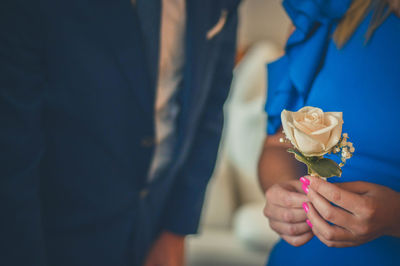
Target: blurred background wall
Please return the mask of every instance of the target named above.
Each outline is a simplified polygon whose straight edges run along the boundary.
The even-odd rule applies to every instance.
[[[267,219],[263,217],[262,210],[265,203],[263,194],[258,186],[256,166],[264,138],[267,118],[263,110],[265,99],[267,74],[265,65],[281,56],[289,30],[289,20],[281,6],[281,0],[243,0],[240,9],[240,20],[238,32],[238,63],[235,68],[231,91],[224,108],[225,118],[224,132],[221,144],[216,168],[208,189],[201,224],[200,235],[191,237],[187,241],[187,252],[186,265],[191,266],[258,266],[265,265],[269,252],[279,238],[269,227]]]
[[[241,49],[248,47],[257,42],[267,40],[273,42],[278,45],[282,46],[285,44],[289,29],[289,19],[286,14],[281,5],[282,0],[242,0],[242,2],[239,10],[240,20],[238,31],[238,48]]]

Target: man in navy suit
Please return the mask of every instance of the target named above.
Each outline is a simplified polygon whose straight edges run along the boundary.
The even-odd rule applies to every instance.
[[[183,265],[183,236],[196,233],[206,186],[213,170],[223,123],[222,106],[228,93],[234,61],[238,0],[25,0],[2,0],[0,6],[0,266],[74,266]]]

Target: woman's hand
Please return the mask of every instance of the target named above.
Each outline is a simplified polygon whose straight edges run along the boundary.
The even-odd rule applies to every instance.
[[[307,218],[302,206],[302,202],[308,201],[307,197],[303,192],[301,188],[302,185],[300,181],[294,180],[290,180],[271,186],[266,192],[266,205],[264,209],[264,214],[269,220],[270,227],[280,235],[285,241],[294,246],[301,246],[310,240],[313,236],[313,234],[306,222]]]
[[[305,177],[311,182],[306,190],[307,196],[310,202],[304,204],[304,208],[311,223],[313,233],[324,243],[330,247],[345,247],[361,245],[383,235],[388,235],[400,237],[400,194],[387,187],[371,183],[363,182],[352,182],[332,184],[318,178],[307,176]]]

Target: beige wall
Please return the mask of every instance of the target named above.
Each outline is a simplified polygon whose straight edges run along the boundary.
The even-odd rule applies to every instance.
[[[281,5],[282,0],[242,0],[239,12],[240,12],[240,22],[238,32],[238,49],[244,49],[258,41],[263,40],[270,40],[280,45],[284,45],[288,34],[289,24],[289,20]]]

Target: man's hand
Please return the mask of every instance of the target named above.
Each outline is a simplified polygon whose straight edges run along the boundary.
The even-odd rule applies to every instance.
[[[145,262],[144,266],[183,266],[184,262],[184,236],[176,235],[172,233],[167,232],[163,232],[153,245]]]

